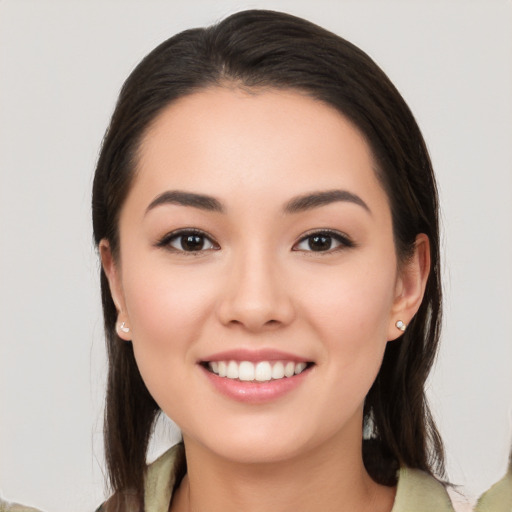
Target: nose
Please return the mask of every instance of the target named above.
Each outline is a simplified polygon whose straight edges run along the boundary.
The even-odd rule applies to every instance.
[[[218,307],[218,315],[221,322],[227,326],[240,325],[250,332],[273,330],[291,323],[295,316],[294,304],[291,292],[284,276],[275,260],[260,252],[248,251],[246,253],[235,258],[230,263],[225,282],[225,286]]]

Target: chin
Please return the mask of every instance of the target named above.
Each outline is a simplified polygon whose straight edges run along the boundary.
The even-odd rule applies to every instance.
[[[225,443],[218,443],[210,448],[218,456],[235,463],[242,464],[274,464],[291,460],[295,458],[305,451],[303,446],[294,444],[290,444],[289,440],[279,439],[282,436],[277,435],[273,439],[243,440],[237,440],[227,439]]]
[[[241,464],[257,464],[278,463],[294,460],[318,448],[324,443],[328,443],[336,435],[324,428],[320,429],[306,429],[304,424],[298,423],[296,428],[288,422],[260,422],[256,425],[246,425],[250,422],[233,421],[219,428],[211,428],[211,423],[207,432],[202,432],[204,436],[188,436],[184,431],[184,439],[186,444],[200,445],[217,456],[229,461]]]

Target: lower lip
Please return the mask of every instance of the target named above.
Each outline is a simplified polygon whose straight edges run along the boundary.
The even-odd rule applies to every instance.
[[[213,386],[223,395],[240,402],[251,403],[263,403],[276,400],[293,391],[301,384],[310,372],[310,367],[299,374],[291,377],[262,382],[242,381],[221,377],[201,366],[200,367]]]

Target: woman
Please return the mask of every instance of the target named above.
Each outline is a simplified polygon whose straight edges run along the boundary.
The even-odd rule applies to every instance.
[[[93,189],[93,225],[102,261],[102,293],[109,358],[109,372],[105,424],[105,446],[113,497],[99,510],[287,510],[452,510],[446,492],[433,476],[443,477],[443,447],[426,402],[424,386],[437,350],[441,312],[441,299],[436,185],[425,143],[409,109],[387,77],[365,53],[344,40],[304,20],[276,12],[246,11],[231,16],[214,27],[186,31],[161,44],[140,63],[123,86],[98,162]],[[154,420],[163,410],[182,430],[183,444],[173,448],[146,470],[146,451]]]

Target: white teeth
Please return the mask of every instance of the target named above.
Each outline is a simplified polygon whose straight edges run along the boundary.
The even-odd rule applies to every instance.
[[[239,374],[239,379],[242,381],[251,381],[255,379],[255,368],[253,362],[244,361],[239,364],[238,370]]]
[[[227,366],[226,362],[222,361],[219,361],[218,364],[218,375],[221,377],[226,377],[227,375]],[[216,373],[212,366],[211,370],[215,373]]]
[[[307,363],[304,362],[296,363],[292,361],[278,361],[276,362],[262,361],[255,363],[248,361],[237,362],[232,360],[230,361],[215,361],[208,364],[209,369],[220,377],[225,377],[231,379],[238,379],[241,381],[254,381],[263,382],[285,378],[288,378],[301,373],[306,369]]]
[[[279,362],[277,362],[272,368],[272,378],[275,379],[280,379],[284,377],[284,367],[283,363]]]
[[[270,381],[272,377],[272,370],[271,366],[269,362],[264,361],[257,363],[255,370],[255,380],[262,382],[266,381]]]
[[[226,376],[231,379],[238,379],[239,377],[239,369],[238,364],[234,361],[230,361],[227,366],[227,374]]]
[[[302,373],[302,370],[303,372],[307,365],[307,364],[303,362],[299,363],[298,362],[295,366],[294,372],[296,375]]]
[[[292,362],[288,362],[285,367],[284,372],[286,377],[290,377],[294,375],[295,371],[295,364]]]

